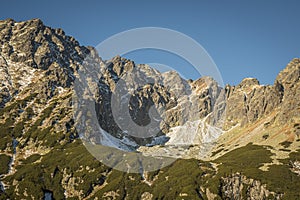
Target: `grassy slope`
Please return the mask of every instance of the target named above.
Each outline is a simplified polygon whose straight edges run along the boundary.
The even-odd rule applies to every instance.
[[[64,190],[61,184],[64,169],[74,177],[78,177],[78,185],[74,185],[76,190],[82,190],[82,197],[91,193],[91,186],[102,185],[105,180],[107,184],[100,190],[96,191],[91,198],[96,196],[101,197],[111,191],[117,191],[119,200],[126,196],[130,199],[139,199],[144,192],[150,192],[154,199],[181,199],[180,194],[188,194],[187,199],[205,199],[205,195],[200,189],[201,186],[209,188],[213,192],[220,195],[219,193],[220,178],[227,176],[235,172],[240,172],[249,178],[255,179],[267,184],[267,189],[275,192],[284,194],[284,199],[299,199],[300,177],[290,171],[289,159],[283,160],[284,165],[271,165],[269,171],[262,171],[258,169],[264,162],[270,162],[271,152],[263,147],[250,144],[244,147],[235,150],[214,161],[219,164],[217,174],[209,163],[192,159],[188,160],[178,160],[171,165],[159,171],[149,173],[146,181],[153,181],[153,185],[150,186],[144,182],[139,174],[129,174],[109,169],[91,156],[79,141],[75,141],[60,148],[53,149],[49,154],[42,156],[41,162],[34,162],[41,158],[37,155],[33,155],[25,160],[18,168],[15,174],[7,177],[5,181],[12,183],[16,179],[19,183],[19,197],[27,198],[21,192],[27,188],[27,193],[39,198],[43,198],[43,190],[49,190],[54,192],[55,199],[62,199]],[[11,186],[6,192],[5,196],[14,198],[16,194]],[[300,159],[300,152],[291,153],[291,159],[294,160]],[[93,172],[85,170],[87,165],[91,169],[95,169]],[[106,179],[103,174],[107,174],[110,172]],[[5,197],[2,193],[0,197]]]

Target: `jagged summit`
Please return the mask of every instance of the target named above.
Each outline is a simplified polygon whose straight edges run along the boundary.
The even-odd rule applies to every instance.
[[[0,56],[2,65],[6,66],[2,75],[9,84],[2,84],[2,89],[8,92],[4,96],[4,101],[0,100],[0,104],[2,104],[19,93],[21,89],[23,90],[32,83],[34,85],[34,90],[39,91],[47,96],[53,96],[53,93],[56,87],[69,87],[74,79],[74,73],[86,55],[90,52],[88,48],[80,46],[78,42],[71,36],[66,36],[64,32],[60,29],[53,29],[44,25],[40,19],[34,19],[22,22],[16,22],[10,19],[0,21]],[[38,79],[42,79],[44,81],[38,84],[37,83]],[[51,91],[48,90],[52,87]]]
[[[244,88],[256,86],[260,85],[259,81],[255,78],[245,78],[241,81],[242,82],[238,84],[237,87]]]
[[[280,84],[287,85],[296,84],[299,82],[300,76],[300,59],[298,58],[294,58],[294,59],[290,61],[286,67],[280,72],[276,78],[275,82],[279,82]]]

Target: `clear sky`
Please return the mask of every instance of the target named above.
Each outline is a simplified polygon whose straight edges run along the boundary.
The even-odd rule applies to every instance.
[[[12,18],[18,21],[34,18],[41,18],[46,25],[56,28],[60,27],[69,35],[73,36],[83,45],[95,46],[113,34],[133,28],[149,26],[168,28],[179,31],[193,38],[203,46],[214,60],[220,71],[225,83],[238,84],[244,77],[257,77],[262,84],[272,84],[277,75],[293,57],[300,57],[300,1],[294,0],[253,0],[249,1],[239,0],[218,0],[209,0],[205,1],[197,0],[184,1],[174,0],[122,1],[112,0],[108,1],[74,0],[51,0],[28,0],[24,1],[8,0],[1,0],[0,19]],[[149,50],[147,51],[129,54],[126,56],[138,63],[160,63],[183,69],[187,62],[175,59],[169,54]],[[187,69],[185,77],[196,79],[195,74]]]

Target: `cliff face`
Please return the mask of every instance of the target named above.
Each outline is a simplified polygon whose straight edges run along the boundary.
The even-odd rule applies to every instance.
[[[227,103],[227,124],[230,127],[238,122],[244,125],[248,123],[252,123],[258,119],[263,117],[275,110],[279,111],[276,122],[282,125],[289,122],[299,119],[299,102],[294,100],[299,98],[299,59],[293,59],[286,67],[284,70],[279,73],[273,85],[269,86],[261,86],[256,79],[245,79],[237,86],[227,86],[226,88],[228,100]]]
[[[137,151],[152,155],[166,155],[178,158],[192,158],[212,160],[250,142],[271,146],[277,151],[285,145],[289,146],[284,149],[288,156],[289,151],[297,152],[299,145],[300,125],[300,59],[294,59],[280,72],[273,85],[262,86],[256,79],[246,78],[239,85],[222,88],[210,77],[202,77],[197,80],[185,80],[173,71],[161,73],[147,65],[137,65],[132,61],[118,56],[106,61],[101,59],[94,48],[81,46],[73,37],[68,36],[60,29],[53,29],[46,26],[38,19],[20,22],[9,19],[0,22],[0,152],[1,166],[0,197],[31,198],[42,198],[46,190],[57,199],[72,197],[85,198],[91,197],[110,198],[164,198],[158,191],[161,183],[169,187],[173,187],[168,178],[176,182],[176,176],[186,177],[173,192],[168,193],[168,198],[176,198],[180,193],[182,198],[199,198],[206,193],[200,191],[199,184],[218,171],[207,163],[193,160],[188,160],[161,171],[149,175],[149,180],[144,180],[138,175],[124,175],[94,160],[81,143],[80,137],[92,142],[120,148],[127,151]],[[278,191],[271,192],[258,180],[237,174],[230,177],[222,177],[222,182],[217,182],[214,188],[221,188],[221,193],[210,193],[212,197],[243,199],[246,196],[234,196],[236,191],[247,189],[247,199],[263,199],[271,195],[280,198]],[[79,101],[90,104],[95,111],[96,127],[91,120],[89,110],[74,108]],[[104,141],[104,136],[89,134],[88,129],[102,130],[114,141]],[[192,167],[195,172],[195,180],[187,176],[185,167]],[[195,182],[195,188],[184,192],[184,187]],[[141,192],[130,192],[125,189],[133,185]],[[132,124],[137,126],[138,133],[133,135]],[[289,173],[298,172],[294,164]],[[264,161],[267,167],[273,165],[270,161]],[[117,114],[112,110],[117,108]],[[295,158],[291,163],[297,163]]]
[[[38,92],[38,98],[43,99],[48,99],[58,94],[58,87],[69,88],[74,80],[73,73],[83,59],[85,54],[89,52],[87,48],[79,46],[78,42],[74,38],[65,35],[61,29],[52,29],[43,25],[42,21],[38,19],[22,22],[17,22],[10,19],[0,22],[0,44],[1,78],[2,82],[1,99],[0,103],[2,106],[12,98],[30,88],[32,93]]]
[[[275,85],[276,84],[280,87],[284,94],[282,101],[281,109],[280,112],[279,121],[283,123],[290,122],[299,123],[300,113],[300,104],[298,100],[300,96],[300,60],[298,59],[293,59],[286,67],[285,69],[280,72],[275,81]]]
[[[244,126],[249,123],[253,123],[258,119],[270,114],[273,110],[277,109],[281,102],[283,97],[283,90],[280,86],[276,85],[270,86],[260,86],[258,80],[251,78],[245,78],[239,85],[235,86],[228,86],[224,89],[227,91],[227,109],[226,116],[227,118],[225,127],[226,126],[230,128],[238,123]]]

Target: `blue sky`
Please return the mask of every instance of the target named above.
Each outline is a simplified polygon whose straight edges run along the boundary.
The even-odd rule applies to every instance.
[[[272,84],[277,75],[293,57],[300,57],[300,11],[300,1],[294,0],[281,1],[277,0],[268,0],[236,1],[232,0],[220,1],[213,0],[207,1],[196,0],[184,1],[160,1],[156,0],[146,1],[93,1],[89,0],[81,1],[55,1],[31,1],[1,0],[0,19],[12,18],[18,21],[34,18],[41,18],[45,24],[54,28],[60,27],[65,30],[66,34],[74,36],[81,44],[95,46],[107,38],[119,32],[138,27],[162,27],[179,31],[191,37],[203,46],[217,65],[225,83],[238,84],[244,77],[257,77],[262,84]],[[173,67],[183,73],[186,78],[197,78],[198,74],[193,72],[186,61],[168,53],[151,50],[147,50],[139,52],[133,52],[125,55],[137,63],[162,63]]]

